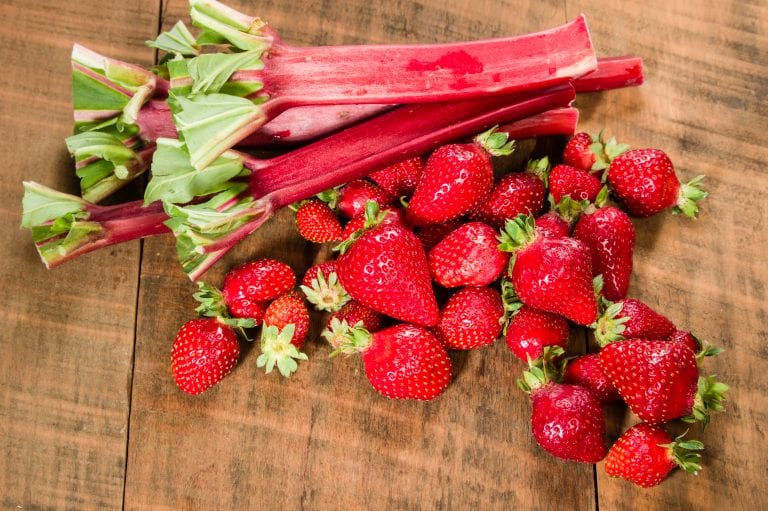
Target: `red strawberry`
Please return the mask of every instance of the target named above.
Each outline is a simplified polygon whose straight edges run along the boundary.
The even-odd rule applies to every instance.
[[[289,265],[273,259],[259,259],[242,264],[229,271],[225,277],[222,290],[222,295],[233,317],[252,317],[260,310],[263,315],[264,302],[271,300],[293,288],[296,283],[296,276]]]
[[[674,208],[674,213],[682,213],[690,217],[695,217],[698,211],[697,203],[708,194],[699,188],[703,176],[698,176],[685,184],[680,183],[671,160],[664,152],[658,149],[635,149],[624,153],[612,161],[607,173],[608,184],[617,199],[630,214],[640,217],[647,217],[669,208]]]
[[[676,329],[675,325],[668,319],[657,312],[640,300],[628,298],[614,303],[603,299],[603,304],[608,306],[593,326],[596,341],[602,346],[614,341],[630,338],[641,338],[651,340],[667,339]]]
[[[502,234],[500,249],[514,252],[514,261],[509,272],[510,279],[521,302],[531,307],[563,316],[578,324],[589,325],[597,319],[597,306],[592,281],[592,270],[591,255],[588,248],[581,241],[571,238],[549,238],[537,235],[533,217],[521,215],[515,219],[508,221]]]
[[[395,224],[405,226],[404,214],[401,208],[388,206],[379,209],[378,217],[380,222],[384,224]],[[365,211],[357,215],[348,222],[344,227],[342,235],[342,240],[348,240],[359,231],[365,227],[367,214]]]
[[[429,251],[428,257],[430,271],[433,279],[439,284],[445,287],[478,286],[486,286],[501,276],[506,269],[509,261],[509,254],[499,250],[495,230],[488,225],[481,222],[470,222],[462,225],[447,235]]]
[[[343,186],[339,192],[338,205],[338,210],[348,218],[353,218],[358,215],[364,213],[367,201],[375,201],[381,208],[393,202],[393,197],[386,192],[377,185],[369,181],[363,179],[359,179],[350,182]]]
[[[372,173],[368,176],[372,180],[392,197],[410,196],[415,189],[419,178],[424,168],[424,160],[420,157],[413,157]]]
[[[422,243],[426,251],[430,250],[448,234],[455,230],[463,224],[463,219],[455,219],[444,223],[434,224],[425,226],[416,230],[415,233]]]
[[[613,445],[606,456],[605,467],[606,473],[612,477],[621,477],[645,488],[656,486],[674,469],[679,466],[690,473],[697,474],[700,469],[700,454],[696,453],[705,447],[701,442],[694,440],[682,440],[682,435],[673,441],[668,432],[660,426],[641,423],[628,429]]]
[[[548,158],[534,160],[528,163],[528,171],[521,173],[511,173],[502,177],[492,190],[488,199],[471,215],[472,219],[482,221],[498,229],[504,226],[507,219],[515,218],[519,214],[536,214],[543,208],[546,194],[544,179],[548,170]]]
[[[346,321],[349,325],[353,326],[360,322],[364,328],[370,332],[374,332],[381,329],[384,317],[378,312],[354,300],[351,300],[338,310],[332,314],[328,321],[328,327],[334,318],[340,321]]]
[[[371,308],[396,319],[425,326],[434,326],[438,319],[438,309],[435,296],[432,288],[427,259],[420,241],[412,232],[399,225],[374,224],[347,247],[343,247],[344,252],[338,259],[338,272],[341,285],[354,299]],[[376,217],[371,210],[369,217]]]
[[[427,161],[407,209],[407,217],[415,225],[420,226],[444,222],[470,213],[486,200],[492,188],[494,177],[490,155],[511,154],[511,146],[507,141],[506,134],[494,132],[490,130],[477,137],[472,144],[450,144],[441,146],[433,152]]]
[[[600,364],[599,355],[595,353],[580,356],[568,362],[563,377],[563,382],[582,386],[590,390],[598,400],[602,404],[621,400],[621,397],[603,370]]]
[[[590,207],[579,219],[574,230],[573,237],[585,243],[591,250],[594,276],[602,275],[603,284],[602,295],[609,300],[614,301],[625,298],[628,290],[633,264],[633,253],[636,236],[634,227],[628,216],[620,209],[613,207],[604,207],[596,209]]]
[[[699,375],[695,357],[688,347],[680,343],[673,343],[666,341],[652,341],[641,339],[632,339],[609,344],[600,351],[600,362],[603,369],[629,407],[641,420],[653,424],[663,423],[689,415],[692,411],[697,390]]]
[[[300,288],[303,292],[308,302],[312,303],[317,311],[337,311],[351,299],[338,281],[337,266],[337,260],[330,260],[314,265],[308,269],[303,278]]]
[[[555,204],[559,203],[563,197],[569,196],[576,201],[587,201],[591,203],[595,202],[603,186],[599,179],[589,172],[569,165],[565,165],[561,164],[554,167],[549,174],[549,191]]]
[[[567,143],[563,153],[563,163],[573,166],[586,171],[601,171],[608,167],[611,161],[630,148],[625,144],[618,144],[614,138],[604,142],[601,132],[596,138],[583,131],[574,135]]]
[[[435,329],[435,335],[448,349],[466,350],[490,345],[499,337],[502,327],[500,321],[504,315],[504,311],[499,293],[488,287],[466,287],[451,296],[446,303],[441,312],[439,321]]]
[[[397,399],[431,400],[440,395],[451,381],[451,364],[450,359],[442,343],[428,330],[419,326],[407,324],[400,324],[372,333],[361,327],[350,328],[346,323],[334,320],[329,331],[323,335],[333,344],[339,345],[335,353],[361,353],[366,375],[375,390],[387,397]]]
[[[510,319],[506,327],[505,336],[505,341],[509,349],[520,359],[525,362],[541,357],[546,346],[559,346],[563,348],[567,346],[569,334],[569,325],[567,320],[562,316],[539,310],[523,305]]]
[[[326,203],[316,199],[310,199],[302,203],[298,208],[296,212],[296,221],[299,233],[304,238],[314,243],[323,243],[335,241],[340,241],[342,238],[342,230],[340,222],[333,211]]]
[[[309,313],[303,298],[296,290],[282,295],[269,304],[265,313],[263,320],[264,326],[276,326],[279,330],[283,330],[287,325],[294,324],[294,334],[291,339],[290,342],[298,348],[302,347],[306,339],[310,324],[310,320]]]
[[[570,225],[561,216],[554,212],[551,211],[539,216],[535,218],[535,225],[537,233],[546,237],[558,238],[567,237],[570,235]]]
[[[198,280],[198,291],[193,296],[199,303],[195,310],[199,316],[216,317],[225,320],[226,324],[248,328],[261,324],[268,302],[254,301],[243,299],[235,301],[228,307],[225,301],[223,293],[215,287]],[[232,318],[240,318],[233,321]]]
[[[171,356],[171,365],[173,376],[179,389],[191,395],[199,394],[220,382],[236,365],[240,350],[237,337],[232,327],[225,325],[215,318],[202,318],[188,321],[179,330],[174,341]]]
[[[682,343],[688,347],[694,354],[698,354],[702,347],[700,342],[697,337],[689,332],[682,330],[676,330],[667,338],[671,342],[678,342]]]

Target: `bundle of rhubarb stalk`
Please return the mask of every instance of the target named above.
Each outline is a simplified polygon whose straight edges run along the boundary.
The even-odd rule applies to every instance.
[[[260,337],[259,366],[288,376],[298,370],[312,315],[325,314],[322,336],[336,354],[360,354],[372,388],[388,398],[430,400],[444,393],[453,376],[448,350],[480,349],[502,339],[527,368],[518,385],[531,396],[531,433],[548,453],[569,460],[594,464],[604,459],[607,472],[645,486],[657,485],[676,465],[697,473],[702,443],[670,435],[683,422],[708,423],[710,412],[722,410],[726,385],[700,373],[699,362],[719,352],[638,299],[628,298],[635,234],[632,220],[668,211],[696,217],[702,176],[681,182],[668,156],[660,149],[636,149],[577,130],[578,111],[572,106],[576,94],[642,84],[642,59],[635,57],[596,57],[584,17],[536,34],[449,44],[299,47],[284,44],[269,24],[212,0],[190,0],[190,13],[197,35],[181,22],[149,43],[164,55],[155,68],[145,69],[75,46],[72,55],[75,133],[66,140],[81,187],[81,197],[59,192],[32,181],[24,183],[23,221],[48,268],[96,249],[152,235],[172,234],[182,271],[199,283],[197,317],[182,325],[172,346],[171,371],[180,390],[196,395],[219,383],[238,362],[241,342]],[[293,268],[280,261],[256,257],[231,269],[220,285],[200,281],[205,271],[282,207],[294,209],[299,234],[313,243],[332,244],[337,257],[308,269],[299,283]],[[607,447],[604,405],[624,401],[640,422]],[[108,206],[97,203],[146,173],[144,199]],[[569,335],[579,327],[593,332],[590,354],[566,356]],[[250,148],[283,147],[276,157],[256,158]],[[550,136],[570,137],[565,145],[530,143]],[[524,155],[522,169],[505,164]],[[529,155],[548,146],[548,154]]]

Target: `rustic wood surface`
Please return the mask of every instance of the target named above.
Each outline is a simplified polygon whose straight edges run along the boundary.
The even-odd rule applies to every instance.
[[[765,509],[768,468],[765,432],[767,383],[766,224],[768,99],[768,5],[764,2],[451,1],[343,2],[232,2],[233,6],[263,16],[292,44],[440,42],[526,32],[554,26],[584,11],[600,55],[636,53],[645,59],[647,83],[643,87],[579,97],[582,129],[602,129],[634,145],[666,148],[685,178],[704,173],[710,195],[697,222],[665,214],[635,223],[639,235],[631,294],[663,309],[673,321],[726,348],[725,354],[705,366],[731,385],[727,415],[715,417],[708,430],[694,432],[708,445],[703,472],[696,478],[677,472],[657,489],[641,490],[604,475],[603,463],[593,466],[558,462],[542,452],[529,435],[527,398],[513,386],[522,366],[501,343],[482,351],[452,354],[456,381],[433,403],[395,402],[380,397],[369,387],[358,359],[328,360],[328,348],[318,341],[307,343],[309,359],[289,381],[255,368],[256,350],[246,345],[237,369],[219,386],[194,399],[178,392],[169,373],[169,352],[175,330],[193,314],[192,285],[174,264],[172,239],[157,238],[108,249],[47,272],[39,262],[27,232],[19,230],[21,180],[30,179],[71,192],[77,189],[63,142],[71,127],[68,55],[73,41],[118,58],[149,65],[156,55],[141,43],[186,14],[184,0],[119,2],[86,0],[75,2],[0,0],[0,117],[2,153],[6,155],[2,184],[2,283],[7,302],[0,313],[0,508],[5,509],[608,509]],[[329,253],[299,239],[289,212],[283,211],[218,264],[205,278],[217,284],[228,267],[253,257],[277,257],[300,272]],[[636,418],[612,409],[609,430],[614,437]],[[120,194],[123,199],[140,193],[135,187]]]

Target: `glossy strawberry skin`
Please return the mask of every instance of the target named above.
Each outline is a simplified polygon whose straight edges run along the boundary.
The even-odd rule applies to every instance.
[[[620,401],[621,397],[602,368],[600,364],[599,354],[593,353],[584,355],[569,361],[563,376],[563,382],[581,386],[586,388],[592,392],[601,404]]]
[[[449,233],[429,251],[428,257],[430,270],[432,277],[438,284],[449,288],[467,286],[486,286],[500,277],[506,269],[509,261],[509,254],[498,250],[497,232],[490,226],[481,222],[468,222]]]
[[[362,353],[363,362],[366,375],[374,389],[386,397],[397,399],[431,400],[440,395],[451,381],[451,363],[446,350],[438,339],[425,328],[407,324],[399,324],[374,333],[371,343]]]
[[[610,343],[600,351],[601,367],[632,411],[642,420],[650,424],[664,423],[687,415],[691,412],[698,384],[698,370],[695,356],[691,350],[682,343],[636,339]]]
[[[453,294],[448,300],[441,311],[439,321],[434,331],[436,336],[448,349],[467,350],[483,347],[491,344],[499,337],[502,327],[500,321],[504,314],[504,310],[499,293],[490,287],[466,287]]]
[[[562,198],[569,195],[573,200],[580,201],[586,200],[592,203],[594,203],[602,187],[600,180],[588,171],[573,166],[561,164],[552,168],[549,177],[549,190],[555,203],[559,203]]]
[[[595,163],[596,159],[595,155],[589,147],[593,142],[591,135],[585,132],[578,132],[567,143],[563,152],[563,163],[586,171],[590,171]]]
[[[381,329],[384,318],[380,313],[352,299],[337,311],[331,314],[328,320],[328,325],[335,318],[341,321],[345,321],[351,326],[355,326],[358,322],[362,322],[364,328],[370,332],[375,332]]]
[[[524,172],[520,173],[511,173],[503,176],[493,188],[487,200],[483,202],[471,216],[473,220],[482,221],[497,229],[502,227],[507,219],[513,218],[520,214],[536,214],[543,208],[546,194],[544,185],[540,178],[531,173]]]
[[[622,335],[626,338],[640,338],[652,340],[656,340],[665,339],[672,335],[676,329],[675,325],[667,318],[661,314],[655,311],[649,306],[643,302],[637,299],[628,298],[621,301],[623,305],[621,310],[618,316],[629,318],[625,324],[624,322],[625,329]]]
[[[352,218],[365,212],[365,206],[368,201],[373,201],[378,203],[381,208],[393,202],[393,197],[388,194],[377,185],[364,179],[359,179],[347,183],[340,191],[337,209],[342,214],[348,218]]]
[[[279,297],[270,303],[264,315],[263,322],[264,326],[276,326],[280,331],[289,324],[294,324],[295,329],[290,343],[300,349],[306,340],[310,325],[310,318],[308,309],[302,296],[296,291],[292,291]]]
[[[555,238],[562,238],[570,236],[570,225],[561,217],[556,213],[551,211],[537,217],[536,216],[535,223],[537,233],[544,237]]]
[[[698,354],[702,347],[700,343],[693,334],[687,331],[681,330],[676,330],[667,338],[671,342],[679,342],[683,344],[689,348],[694,354]]]
[[[605,430],[605,416],[600,404],[590,391],[580,386],[565,384],[549,383],[531,391],[532,414],[531,423],[533,436],[542,448],[554,456],[565,460],[589,463],[596,463],[606,456],[606,448],[604,444]]]
[[[515,260],[509,275],[521,302],[531,307],[563,316],[580,325],[591,325],[597,317],[597,306],[592,283],[592,267],[590,250],[581,241],[571,238],[548,238],[538,235],[536,239],[516,253]]]
[[[505,335],[505,341],[509,349],[522,361],[534,360],[542,356],[544,348],[548,346],[559,346],[565,349],[568,342],[570,328],[567,319],[562,316],[539,310],[523,305],[510,320]]]
[[[471,212],[486,200],[493,185],[493,170],[489,155],[481,146],[474,144],[448,144],[440,147],[434,151],[427,161],[418,183],[407,208],[407,218],[413,225],[421,226],[449,221]]]
[[[225,277],[222,289],[224,300],[232,316],[237,317],[252,318],[261,311],[262,316],[266,301],[270,301],[293,288],[296,283],[296,277],[291,267],[284,263],[273,259],[259,259],[247,262],[230,270]]]
[[[612,206],[597,209],[593,212],[588,212],[581,215],[574,229],[573,237],[582,241],[589,247],[592,257],[594,275],[602,275],[603,279],[602,295],[609,300],[616,301],[625,298],[628,291],[633,265],[633,257],[636,235],[634,227],[629,217],[621,210]]]
[[[369,178],[392,197],[410,196],[414,191],[424,167],[424,160],[420,157],[415,157],[400,162],[370,174]]]
[[[338,260],[338,274],[341,285],[354,299],[381,313],[402,321],[430,327],[436,325],[438,318],[438,307],[432,287],[427,259],[420,241],[412,232],[400,226],[381,224],[362,234]]]
[[[626,152],[615,158],[611,163],[607,172],[607,179],[611,190],[624,209],[632,215],[639,217],[648,217],[673,206],[677,203],[680,183],[670,159],[663,151],[656,149],[634,149]]]
[[[328,260],[311,266],[304,274],[301,284],[310,288],[313,280],[317,278],[319,273],[322,272],[323,276],[327,279],[330,274],[337,271],[337,260]]]
[[[236,334],[231,327],[224,325],[214,318],[202,318],[188,321],[181,327],[176,336],[173,344],[171,356],[171,366],[174,379],[180,390],[191,395],[197,395],[219,383],[236,365],[240,350]]]
[[[296,212],[296,221],[299,234],[304,238],[314,243],[324,243],[342,240],[342,229],[340,221],[327,204],[319,200],[313,199],[302,203]]]
[[[669,447],[661,447],[671,443],[672,439],[668,432],[661,427],[644,423],[640,423],[628,429],[613,445],[606,456],[605,465],[606,473],[612,477],[620,477],[628,480],[644,488],[656,486],[677,466],[671,455]]]
[[[381,223],[384,224],[390,224],[402,226],[405,226],[405,216],[401,208],[387,206],[380,209],[380,212],[385,215]],[[342,235],[342,239],[345,240],[349,239],[353,234],[364,227],[366,220],[365,212],[364,212],[355,216],[347,222],[343,229]]]

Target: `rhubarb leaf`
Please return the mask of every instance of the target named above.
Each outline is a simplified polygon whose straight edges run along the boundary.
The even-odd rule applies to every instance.
[[[228,149],[257,129],[266,122],[266,115],[261,107],[246,99],[224,94],[211,94],[191,97],[174,96],[174,121],[178,131],[186,144],[193,167],[201,171]]]
[[[22,215],[21,228],[32,228],[50,223],[66,215],[75,215],[80,217],[86,214],[86,201],[78,197],[51,189],[35,182],[23,181],[24,192],[22,200]]]
[[[254,50],[264,51],[271,46],[272,38],[263,34],[262,29],[266,24],[258,18],[246,15],[214,0],[190,0],[190,14],[194,25],[203,29],[201,34],[198,38],[198,44],[220,44],[226,42],[243,51]]]
[[[245,176],[249,172],[244,169],[242,156],[234,152],[226,153],[218,158],[203,170],[197,170],[191,165],[189,155],[183,143],[177,140],[160,138],[157,142],[157,148],[153,157],[152,168],[152,177],[146,188],[144,199],[146,204],[159,200],[166,203],[181,204],[189,202],[196,197],[208,195],[219,192],[231,186],[230,180],[239,176]]]
[[[161,33],[155,40],[145,41],[148,46],[164,51],[170,54],[183,56],[187,57],[200,55],[200,47],[196,42],[194,37],[186,26],[182,21],[178,21],[171,30]]]
[[[99,158],[112,164],[114,174],[121,179],[127,179],[131,173],[131,166],[140,161],[140,157],[119,138],[107,132],[84,132],[66,138],[66,144],[69,151],[77,163],[93,158]]]
[[[205,94],[218,93],[231,77],[233,73],[239,70],[251,70],[262,69],[261,52],[253,50],[241,53],[229,54],[222,53],[202,55],[188,61],[188,71],[193,83],[191,91],[192,94]]]

